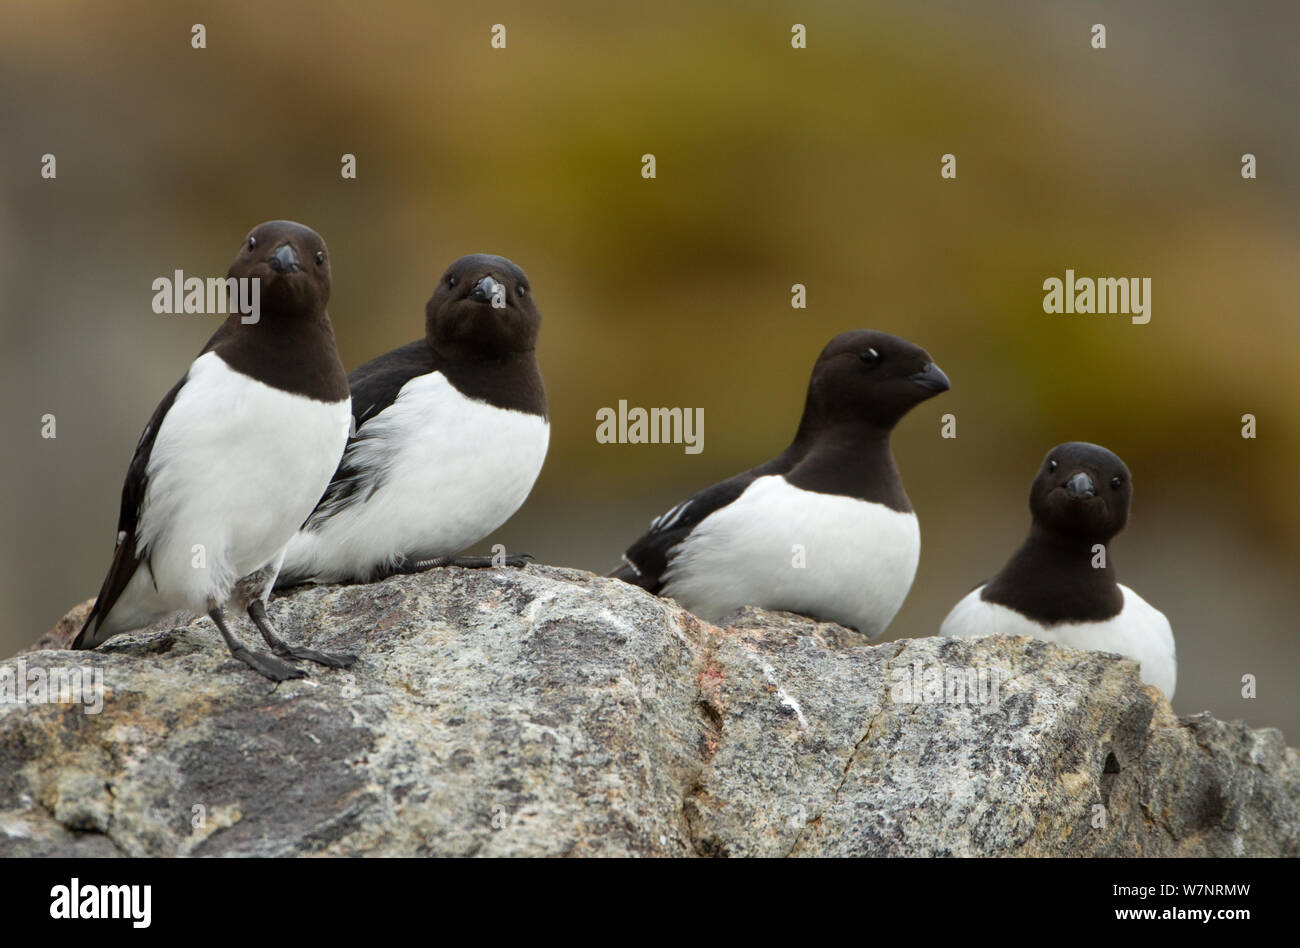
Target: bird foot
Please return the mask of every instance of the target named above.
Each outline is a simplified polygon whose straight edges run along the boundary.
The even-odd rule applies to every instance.
[[[492,568],[499,565],[507,567],[522,568],[535,559],[532,554],[518,553],[498,558],[494,556],[446,556],[420,560],[404,560],[394,568],[393,573],[411,574],[442,567],[456,567],[470,569]]]
[[[306,672],[267,653],[253,651],[241,646],[231,650],[231,655],[268,679],[277,682],[306,677]]]
[[[279,647],[275,649],[276,654],[286,658],[310,661],[327,667],[344,669],[349,667],[357,661],[357,655],[341,653],[324,652],[305,647],[291,645],[284,643]]]

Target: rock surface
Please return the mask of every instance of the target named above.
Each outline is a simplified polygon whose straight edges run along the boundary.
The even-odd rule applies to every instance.
[[[1300,855],[1300,760],[1275,730],[1252,730],[1203,715],[1178,719],[1158,691],[1142,687],[1133,662],[1026,639],[907,639],[870,648],[836,626],[747,608],[716,627],[634,587],[574,570],[531,566],[522,570],[440,570],[364,586],[308,588],[273,601],[270,615],[289,639],[361,655],[346,673],[309,665],[310,677],[273,686],[230,658],[209,620],[164,624],[116,638],[94,653],[58,651],[76,629],[77,609],[31,650],[2,667],[103,669],[104,704],[96,715],[75,704],[0,704],[0,855],[920,855]],[[236,629],[251,645],[258,637],[245,620]]]

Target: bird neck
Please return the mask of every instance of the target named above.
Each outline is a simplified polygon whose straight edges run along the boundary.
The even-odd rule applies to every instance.
[[[276,318],[281,315],[263,313],[257,322],[245,324],[239,314],[232,314],[213,335],[205,346],[203,352],[213,351],[232,368],[275,388],[327,402],[337,402],[347,398],[349,393],[348,379],[339,356],[333,331],[326,310],[311,315]]]
[[[1108,550],[1100,540],[1053,533],[1034,523],[1027,538],[996,577],[986,587],[983,599],[1005,605],[1041,622],[1096,621],[1112,617],[1122,609],[1123,597]],[[1102,544],[1103,550],[1093,550],[1096,544]]]
[[[811,424],[805,419],[801,424],[794,441],[782,456],[786,480],[801,489],[846,496],[881,504],[901,512],[910,512],[912,508],[903,487],[890,445],[890,431],[868,421],[858,419],[830,424]]]
[[[499,350],[488,352],[481,350],[461,349],[451,352],[432,346],[435,367],[463,396],[488,402],[499,408],[522,411],[547,417],[547,404],[545,392],[534,350],[521,351]]]

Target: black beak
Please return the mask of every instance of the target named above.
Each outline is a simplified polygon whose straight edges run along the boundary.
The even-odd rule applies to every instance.
[[[484,276],[475,286],[469,297],[477,302],[488,302],[494,299],[502,285],[491,276]],[[503,292],[500,297],[504,300],[505,296]]]
[[[1090,476],[1085,472],[1078,472],[1069,479],[1065,486],[1068,493],[1077,498],[1096,496],[1095,486]]]
[[[286,273],[300,270],[301,266],[295,251],[289,242],[281,245],[267,261],[270,267],[278,273]]]
[[[945,374],[935,363],[931,362],[924,367],[921,372],[909,376],[909,380],[922,387],[937,392],[941,392],[949,390],[951,386],[948,378]]]

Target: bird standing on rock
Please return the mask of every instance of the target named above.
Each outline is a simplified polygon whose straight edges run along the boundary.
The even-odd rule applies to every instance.
[[[925,350],[901,338],[878,331],[860,330],[839,334],[825,346],[814,366],[799,427],[792,443],[775,459],[699,492],[652,521],[649,531],[626,551],[624,566],[611,575],[673,599],[710,622],[744,605],[795,612],[848,626],[874,638],[888,627],[910,589],[919,562],[920,530],[891,452],[890,437],[897,423],[915,406],[950,388],[949,380]]]
[[[486,567],[493,558],[456,555],[503,524],[522,505],[540,472],[550,440],[546,396],[536,358],[540,318],[526,273],[504,257],[476,254],[457,259],[444,274],[425,309],[425,337],[363,364],[349,376],[357,427],[327,491],[289,546],[280,585],[305,582],[366,582],[440,566]],[[503,557],[504,565],[524,566],[527,554]]]
[[[153,413],[138,443],[123,487],[116,548],[107,578],[72,648],[91,649],[118,633],[141,627],[180,610],[210,615],[234,657],[275,682],[303,676],[303,671],[282,658],[302,659],[345,668],[356,659],[295,646],[278,638],[264,606],[289,542],[326,487],[346,444],[350,416],[348,387],[326,307],[331,291],[330,261],[324,240],[310,228],[284,220],[260,224],[245,239],[227,277],[259,280],[260,311],[255,322],[233,312]],[[229,631],[222,608],[230,603],[246,610],[276,655],[248,650]]]

